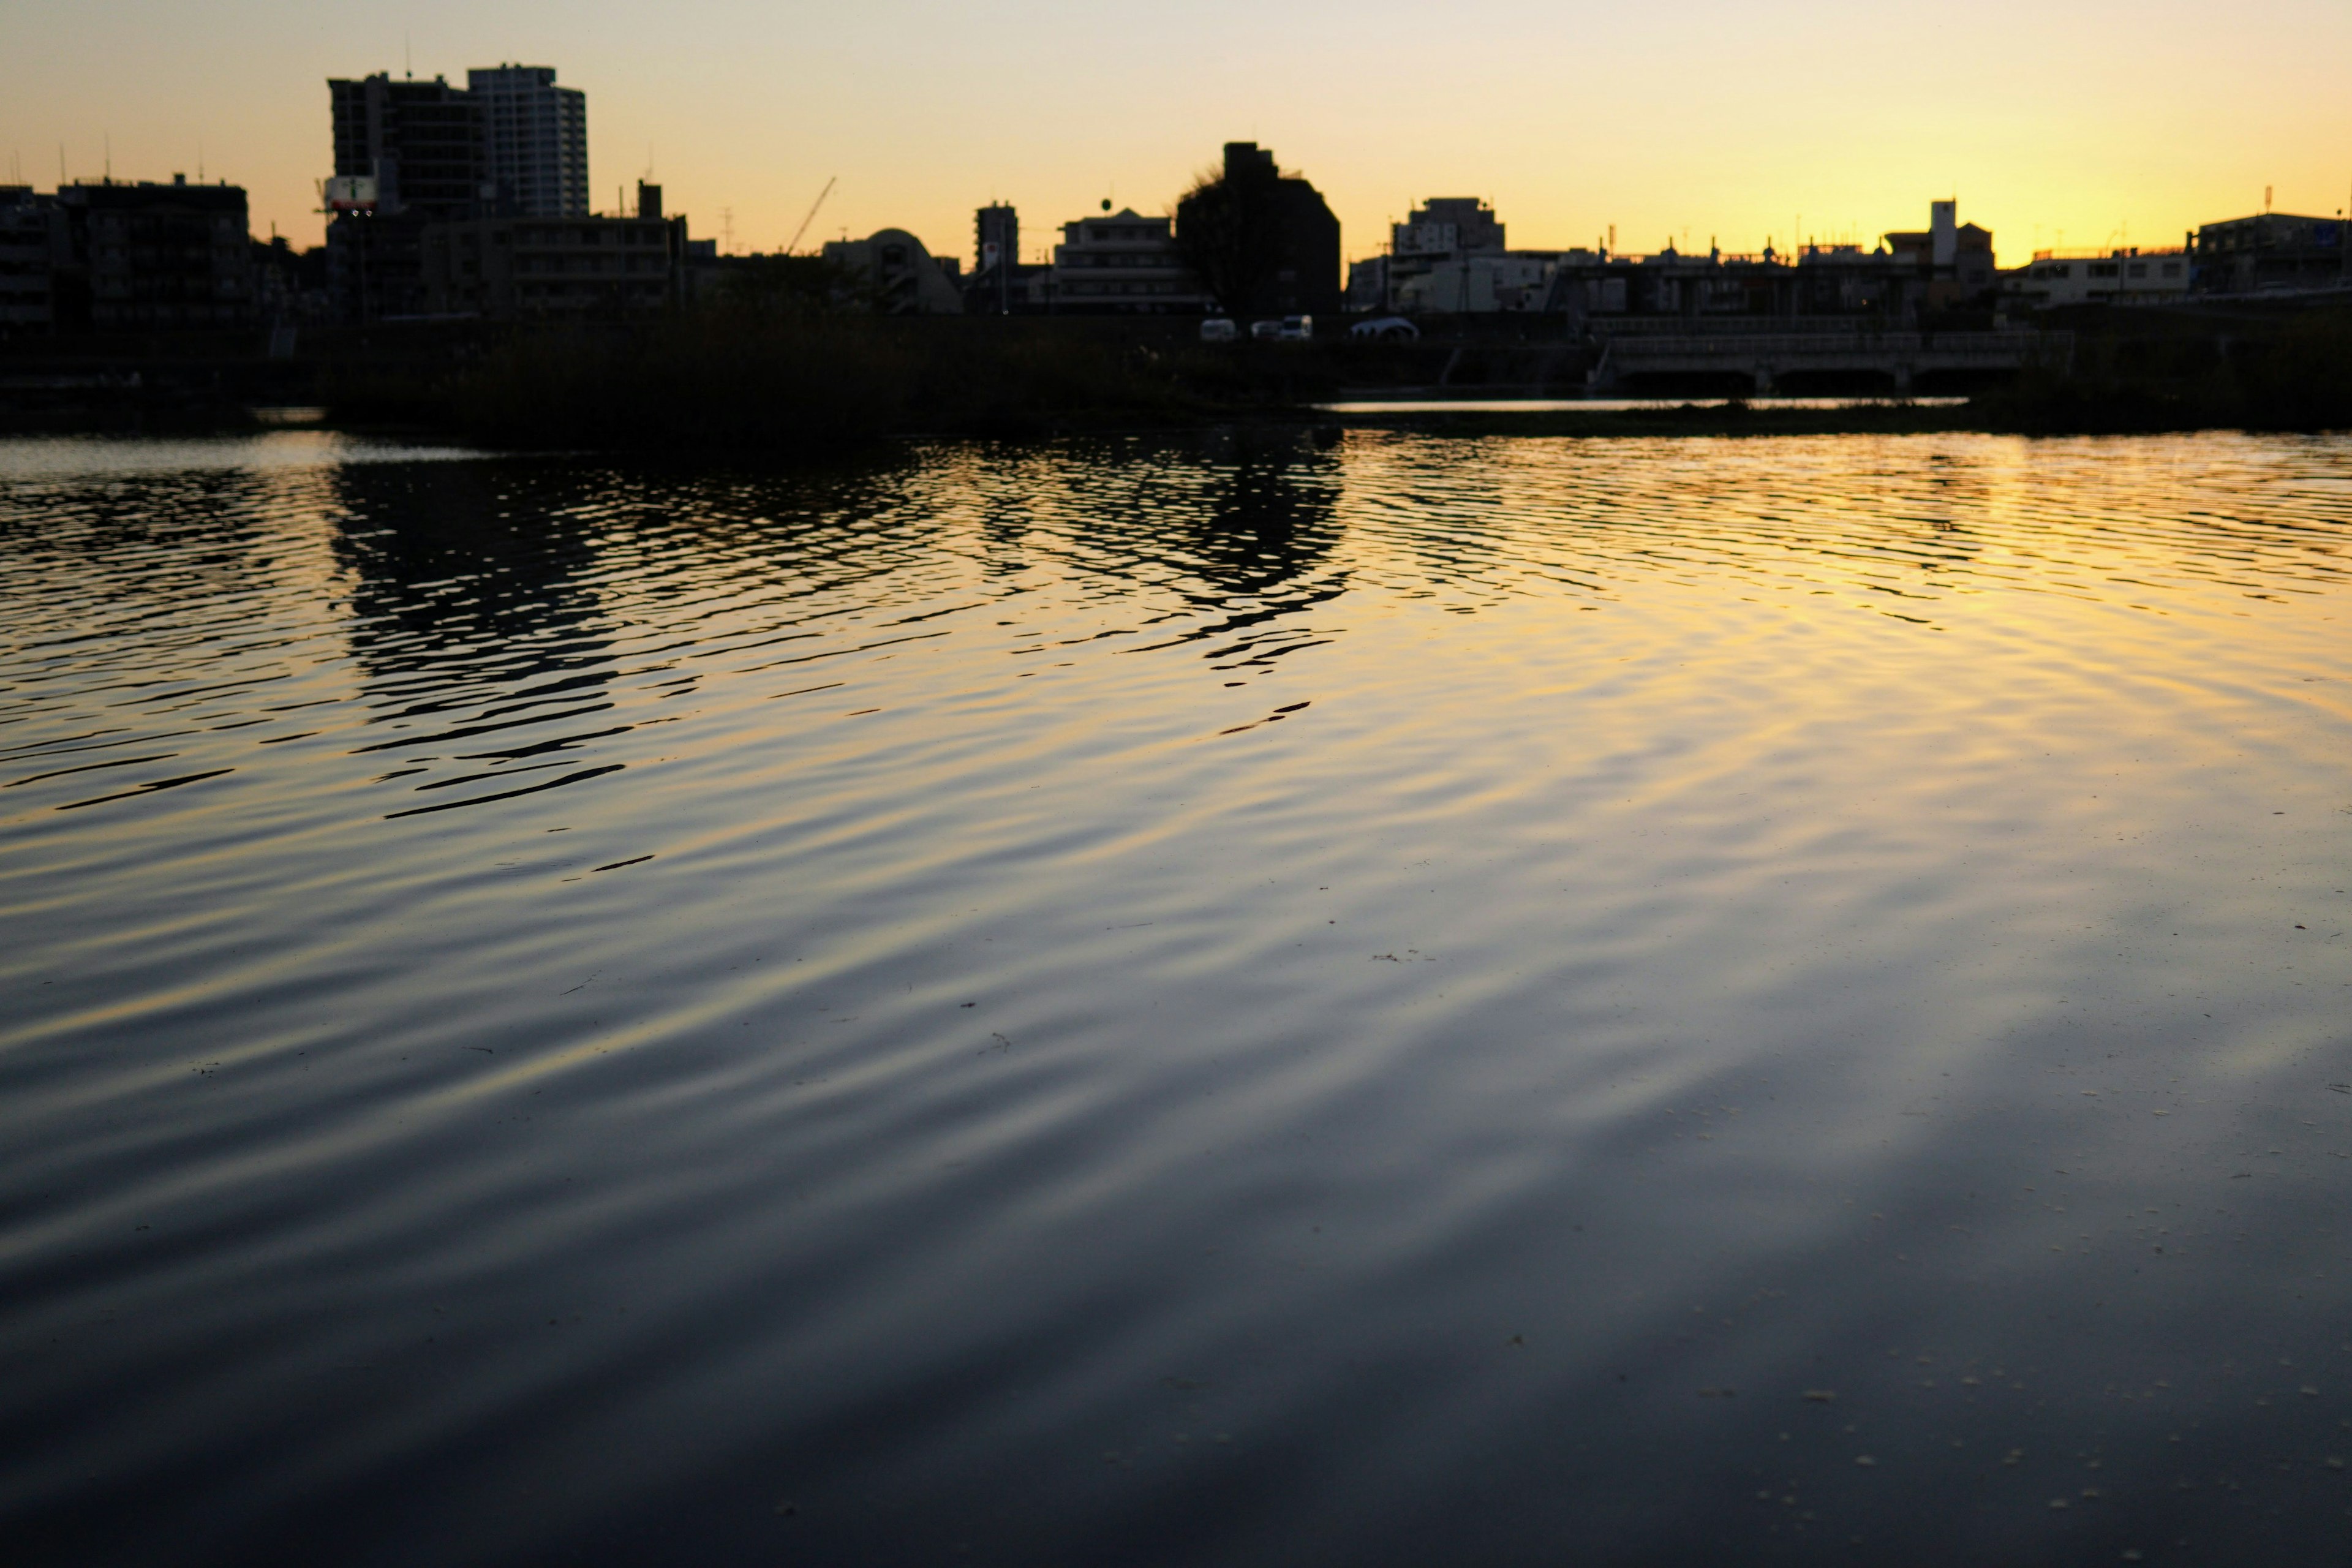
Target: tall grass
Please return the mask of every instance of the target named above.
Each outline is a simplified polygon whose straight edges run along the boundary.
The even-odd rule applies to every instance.
[[[1227,356],[1084,329],[1083,323],[992,319],[961,321],[712,310],[633,330],[551,330],[515,334],[448,379],[436,395],[444,420],[472,437],[508,446],[808,454],[891,435],[927,433],[1028,435],[1117,424],[1181,423],[1279,400],[1280,389]]]
[[[2079,331],[2074,364],[2031,368],[2013,386],[1978,400],[1987,426],[2034,434],[2105,434],[2211,428],[2308,431],[2352,428],[2352,311],[2307,311],[2230,324],[2139,314],[2116,315],[2105,330]]]

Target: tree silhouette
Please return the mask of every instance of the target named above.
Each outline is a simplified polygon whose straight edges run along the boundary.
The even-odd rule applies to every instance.
[[[1227,314],[1246,312],[1274,277],[1280,265],[1276,180],[1272,173],[1230,167],[1202,173],[1177,204],[1173,239],[1179,253]]]

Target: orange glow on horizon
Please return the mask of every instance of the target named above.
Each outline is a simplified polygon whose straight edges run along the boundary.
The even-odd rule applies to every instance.
[[[1318,184],[1341,219],[1347,256],[1374,255],[1413,202],[1438,195],[1491,199],[1519,248],[1589,246],[1615,226],[1621,250],[1759,248],[1925,226],[1929,199],[1952,194],[2012,266],[2041,247],[2170,247],[2195,225],[2258,211],[2267,185],[2279,210],[2334,214],[2352,200],[2352,101],[2336,79],[2352,52],[2352,8],[2305,0],[2252,0],[2226,13],[2174,0],[2042,7],[1995,0],[1970,10],[1697,0],[1665,16],[1617,6],[1476,0],[1442,14],[1382,0],[1269,8],[1218,0],[1181,7],[1032,0],[985,9],[902,0],[825,12],[730,0],[686,0],[658,10],[605,0],[471,5],[420,0],[394,13],[346,0],[293,9],[253,0],[189,6],[168,0],[18,0],[0,16],[0,176],[48,188],[58,176],[126,178],[204,174],[248,187],[254,232],[316,242],[315,182],[331,172],[325,78],[415,67],[419,77],[514,59],[551,64],[589,96],[593,200],[606,209],[648,168],[701,237],[730,231],[739,251],[782,246],[830,176],[841,182],[804,242],[903,226],[941,254],[969,256],[972,209],[994,198],[1017,205],[1030,258],[1103,200],[1160,213],[1227,139],[1255,139]]]

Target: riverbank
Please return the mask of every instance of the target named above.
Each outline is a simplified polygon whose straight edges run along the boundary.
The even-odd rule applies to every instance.
[[[513,336],[453,374],[348,385],[329,403],[338,419],[395,418],[487,444],[509,447],[809,455],[906,436],[1023,437],[1249,422],[1406,429],[1438,435],[1578,437],[1989,433],[2060,435],[2175,432],[2220,428],[2310,430],[2352,427],[2352,316],[2338,312],[2266,318],[2224,331],[2194,316],[2112,312],[2075,327],[2074,360],[1956,402],[1861,399],[1833,406],[1773,407],[1716,401],[1596,411],[1550,405],[1518,409],[1328,409],[1344,385],[1362,384],[1367,371],[1408,369],[1380,348],[1331,341],[1312,345],[1202,344],[1178,334],[1062,319],[940,321],[707,316],[634,333],[551,332]]]
[[[497,449],[727,454],[794,461],[908,437],[1024,438],[1255,424],[1408,429],[1434,435],[1577,437],[1990,433],[2059,435],[2352,428],[2352,315],[2319,312],[2248,318],[2185,311],[2107,312],[2066,323],[2076,343],[2072,361],[1956,400],[1883,398],[1792,407],[1721,399],[1676,403],[1673,385],[1639,407],[1574,406],[1578,378],[1491,384],[1486,371],[1517,373],[1568,350],[1489,344],[1480,354],[1433,345],[1202,343],[1176,318],[888,319],[719,312],[632,325],[497,329],[481,323],[404,324],[318,334],[303,361],[265,360],[236,343],[63,346],[0,363],[0,433],[180,433],[256,429],[256,409],[278,403],[319,405],[334,427],[454,438]],[[1459,408],[1402,400],[1428,381],[1433,363],[1462,375],[1444,390],[1479,400]],[[1504,392],[1549,391],[1517,408]],[[1379,406],[1383,386],[1401,406]]]

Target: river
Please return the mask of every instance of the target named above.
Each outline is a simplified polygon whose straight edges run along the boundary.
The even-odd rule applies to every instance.
[[[0,1524],[12,1563],[1325,1564],[2330,1562],[2352,1524],[2352,439],[2289,437],[1545,439],[1266,431],[1022,446],[938,444],[803,474],[467,453],[294,429],[249,439],[0,441]]]

